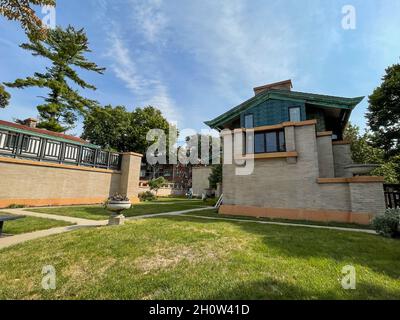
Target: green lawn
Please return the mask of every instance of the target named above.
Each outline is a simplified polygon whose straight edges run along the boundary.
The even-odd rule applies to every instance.
[[[28,216],[24,218],[12,221],[8,221],[4,222],[3,233],[13,235],[19,234],[48,229],[56,227],[68,226],[73,224],[67,222],[33,217],[28,217]],[[12,215],[8,214],[0,213],[0,215]]]
[[[351,223],[327,222],[308,221],[302,220],[273,219],[269,218],[258,218],[246,216],[235,216],[219,214],[215,208],[210,210],[198,211],[191,213],[186,213],[185,215],[201,216],[217,218],[223,218],[239,220],[243,220],[260,221],[284,223],[314,225],[336,227],[347,228],[364,229],[371,230],[374,228],[370,225],[362,225]]]
[[[178,203],[163,203],[147,202],[133,205],[132,208],[123,212],[126,217],[130,217],[151,214],[163,213],[186,210],[193,208],[200,208],[208,205],[200,201],[183,201]],[[110,216],[110,212],[99,206],[89,206],[85,207],[65,207],[51,208],[29,209],[29,211],[36,212],[81,218],[95,220],[105,220]]]
[[[203,220],[187,217],[158,217],[151,219],[131,221],[124,226],[83,229],[32,241],[0,251],[0,299],[400,299],[400,242],[372,235],[349,232],[226,221]],[[42,268],[46,265],[53,265],[57,273],[57,290],[46,291],[41,288]],[[341,286],[342,268],[348,265],[355,266],[357,274],[357,290],[344,290]]]

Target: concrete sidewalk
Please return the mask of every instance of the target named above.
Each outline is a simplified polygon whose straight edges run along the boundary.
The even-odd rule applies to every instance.
[[[194,215],[188,215],[182,214],[181,216],[185,217],[189,217],[201,219],[216,220],[235,222],[248,223],[254,223],[272,225],[286,226],[297,227],[301,227],[319,229],[323,229],[340,231],[353,232],[372,234],[377,235],[376,231],[367,229],[348,228],[342,227],[324,226],[318,225],[289,223],[281,222],[272,222],[268,221],[256,220],[238,219],[232,218],[233,219],[222,217],[223,218],[218,217],[214,217]]]
[[[57,215],[40,213],[28,211],[30,209],[2,209],[0,213],[7,213],[17,215],[22,215],[40,218],[50,219],[69,222],[76,224],[72,226],[60,227],[37,231],[3,238],[0,239],[0,250],[4,248],[28,241],[53,235],[71,231],[82,228],[89,227],[96,227],[105,226],[108,224],[108,220],[93,220]],[[151,214],[132,217],[127,218],[127,220],[137,220],[161,216],[170,216],[179,215],[191,212],[202,211],[208,209],[208,206],[203,208],[199,208],[173,212],[156,214]]]
[[[82,228],[104,226],[108,224],[108,220],[99,221],[72,217],[39,213],[29,211],[22,209],[2,209],[0,213],[5,213],[17,215],[21,215],[55,220],[68,222],[75,224],[71,226],[59,227],[27,233],[17,235],[8,237],[0,238],[0,250],[7,247],[11,246],[31,240],[71,231]]]

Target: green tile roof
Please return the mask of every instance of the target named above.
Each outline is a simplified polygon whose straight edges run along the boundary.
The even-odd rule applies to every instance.
[[[242,112],[267,100],[270,99],[284,100],[300,102],[317,105],[323,107],[347,110],[348,116],[349,118],[351,111],[365,98],[363,97],[348,98],[342,97],[332,96],[300,92],[284,90],[272,89],[257,95],[210,121],[206,121],[205,124],[215,129],[221,128],[225,124],[238,117]]]

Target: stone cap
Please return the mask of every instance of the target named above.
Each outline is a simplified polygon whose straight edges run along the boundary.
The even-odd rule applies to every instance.
[[[124,152],[120,154],[125,155],[130,155],[139,157],[143,157],[143,154],[132,152]]]

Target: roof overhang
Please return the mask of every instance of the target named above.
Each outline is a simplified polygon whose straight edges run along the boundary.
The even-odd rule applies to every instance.
[[[350,116],[351,112],[365,97],[346,98],[344,97],[330,96],[284,90],[279,90],[273,89],[257,95],[210,121],[206,121],[205,124],[214,129],[218,130],[222,130],[225,124],[232,122],[235,119],[240,116],[241,113],[259,104],[271,99],[290,101],[292,101],[304,104],[308,104],[326,108],[332,108],[344,110],[346,115],[346,124]]]

